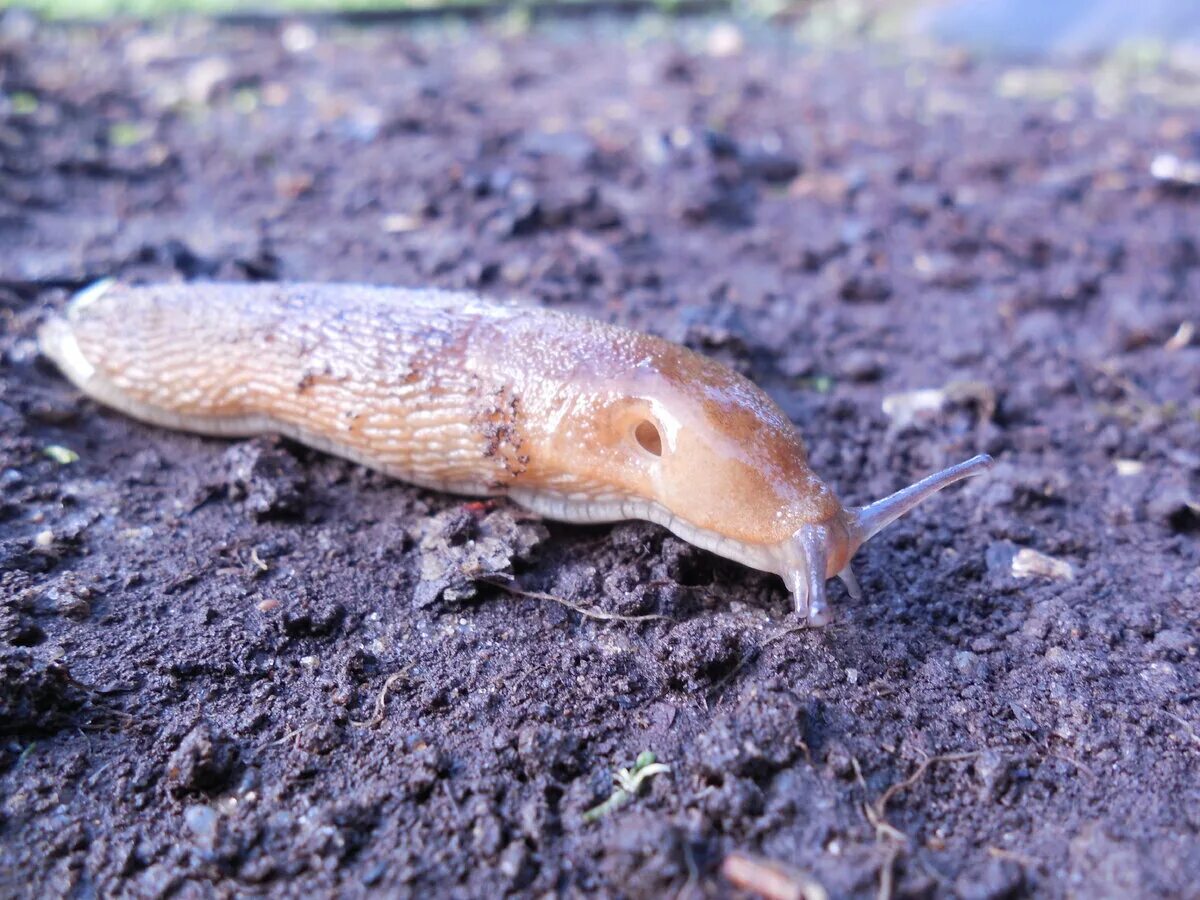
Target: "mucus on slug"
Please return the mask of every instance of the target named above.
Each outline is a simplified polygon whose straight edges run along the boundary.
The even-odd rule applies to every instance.
[[[806,449],[794,426],[768,396],[748,380],[707,358],[658,338],[560,312],[484,300],[474,294],[347,285],[273,284],[179,284],[131,287],[106,281],[77,295],[63,316],[49,320],[39,332],[40,347],[91,398],[146,422],[211,435],[238,436],[275,432],[425,487],[470,495],[503,495],[543,516],[570,522],[604,522],[630,518],[653,521],[701,548],[784,578],[798,614],[815,626],[829,621],[825,580],[839,575],[854,598],[861,595],[848,562],[860,546],[885,526],[945,486],[988,469],[991,457],[977,455],[866,507],[846,508],[808,466]],[[356,411],[348,428],[345,410]]]

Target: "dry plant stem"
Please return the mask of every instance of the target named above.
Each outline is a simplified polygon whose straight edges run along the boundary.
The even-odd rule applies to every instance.
[[[387,695],[397,681],[406,676],[411,667],[407,667],[402,671],[394,673],[388,677],[376,699],[372,717],[368,720],[351,720],[350,724],[355,727],[362,728],[372,728],[382,723],[385,716]]]
[[[758,656],[766,647],[779,640],[792,634],[809,630],[810,626],[805,624],[780,630],[767,638],[760,644],[753,648],[739,660],[738,664],[715,684],[710,691],[710,695],[716,694],[744,668]]]
[[[1013,861],[1026,868],[1039,868],[1044,866],[1044,862],[1034,857],[1028,855],[998,847],[992,846],[988,846],[987,851],[990,856],[1001,859],[1005,859]]]
[[[878,900],[891,900],[894,890],[895,864],[900,852],[898,847],[893,846],[888,849],[886,857],[881,865],[879,877],[879,887],[877,895]]]
[[[770,859],[738,851],[734,851],[725,857],[721,867],[722,875],[738,889],[748,891],[768,900],[828,900],[828,893],[816,879],[792,867]]]
[[[931,766],[937,763],[963,761],[973,759],[979,756],[980,750],[966,753],[944,754],[928,758],[919,765],[912,775],[902,781],[892,785],[883,792],[876,802],[873,809],[876,821],[884,824],[895,833],[903,835],[899,830],[887,823],[885,818],[886,808],[892,798],[916,784],[925,774]]]
[[[559,604],[588,618],[603,621],[618,621],[634,623],[657,620],[665,620],[670,617],[659,614],[649,614],[630,616],[604,612],[575,604],[562,598],[546,593],[526,590],[507,582],[489,579],[479,579],[480,583],[487,584],[501,589],[513,595],[531,599],[553,602]]]
[[[281,738],[263,745],[256,749],[260,750],[268,747],[281,746],[296,738],[301,734],[303,729],[298,728],[284,734]]]
[[[1095,781],[1096,775],[1092,769],[1083,763],[1065,754],[1057,753],[1051,753],[1050,757],[1067,763],[1084,773],[1090,780]]]
[[[980,751],[960,753],[939,755],[925,759],[909,777],[888,787],[873,804],[864,803],[863,808],[864,815],[875,830],[877,841],[888,840],[887,854],[880,868],[878,900],[890,900],[894,889],[894,865],[908,839],[908,835],[886,820],[886,807],[895,796],[916,784],[934,764],[941,762],[965,761],[979,756]],[[852,756],[852,762],[859,785],[865,790],[866,786],[859,762]]]

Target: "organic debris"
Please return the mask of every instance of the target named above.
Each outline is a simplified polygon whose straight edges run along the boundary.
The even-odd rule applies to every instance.
[[[614,776],[615,790],[605,801],[587,810],[583,815],[584,820],[590,822],[600,819],[620,809],[636,797],[645,783],[652,777],[669,772],[671,767],[656,761],[655,753],[647,750],[639,754],[632,768],[619,768]]]

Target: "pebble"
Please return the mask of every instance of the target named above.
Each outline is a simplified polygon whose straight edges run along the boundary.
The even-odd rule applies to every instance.
[[[214,844],[220,817],[218,812],[210,806],[199,804],[187,806],[184,812],[185,823],[199,844],[210,847]]]
[[[879,356],[870,351],[860,349],[847,352],[839,361],[839,374],[843,377],[856,382],[870,382],[878,380],[883,373],[883,364]]]
[[[1075,577],[1075,569],[1069,562],[1044,554],[1030,548],[1020,548],[1012,559],[1011,568],[1013,576],[1019,578],[1037,576],[1058,580],[1073,581]]]

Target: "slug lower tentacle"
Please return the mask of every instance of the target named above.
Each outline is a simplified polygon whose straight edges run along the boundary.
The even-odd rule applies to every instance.
[[[847,509],[809,467],[803,441],[782,411],[753,383],[711,360],[652,336],[548,310],[487,301],[473,294],[342,285],[193,284],[131,287],[105,282],[81,293],[39,332],[40,347],[79,388],[97,400],[146,422],[211,435],[238,436],[277,433],[422,486],[470,495],[505,495],[540,515],[569,522],[603,522],[634,518],[658,523],[696,546],[782,577],[794,596],[795,610],[813,626],[829,621],[825,580],[839,574],[853,597],[861,594],[848,562],[860,545],[893,520],[945,486],[990,467],[990,457],[976,456],[867,507]]]

